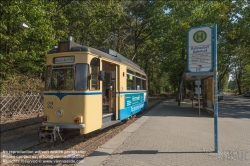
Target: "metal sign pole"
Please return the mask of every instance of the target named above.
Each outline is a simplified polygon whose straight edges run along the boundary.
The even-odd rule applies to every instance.
[[[192,109],[193,107],[193,103],[194,97],[195,91],[194,93],[193,82],[192,84]]]
[[[218,153],[218,87],[217,87],[218,85],[217,78],[218,80],[217,75],[217,24],[214,24],[213,33],[214,43],[213,41],[214,47],[214,77],[214,91],[215,95],[213,96],[215,97],[214,100],[215,104],[214,102],[214,128],[215,144],[215,152]]]
[[[198,99],[199,111],[199,117],[200,115],[200,92],[198,95]],[[198,89],[200,89],[200,84],[198,84]],[[199,77],[198,79],[198,83],[200,81]]]

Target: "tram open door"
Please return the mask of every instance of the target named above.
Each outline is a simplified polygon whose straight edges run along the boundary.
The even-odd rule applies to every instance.
[[[103,100],[102,101],[103,105],[102,110],[102,121],[103,125],[110,124],[110,125],[116,122],[116,89],[117,71],[117,65],[110,62],[104,61],[102,61],[102,69],[105,73],[105,77],[103,81],[102,88],[102,96]]]

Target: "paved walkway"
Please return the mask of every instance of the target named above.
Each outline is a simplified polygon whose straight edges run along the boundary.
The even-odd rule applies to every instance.
[[[219,118],[219,153],[214,153],[214,119],[205,111],[201,109],[201,117],[198,113],[198,108],[192,108],[190,102],[185,102],[181,104],[181,107],[176,107],[177,103],[172,100],[166,100],[145,115],[129,126],[123,131],[99,148],[78,165],[85,165],[89,166],[93,165],[118,166],[130,165],[141,166],[163,166],[167,165],[180,166],[191,166],[195,165],[200,166],[225,165],[250,166],[250,119],[246,118],[237,119],[233,118]]]

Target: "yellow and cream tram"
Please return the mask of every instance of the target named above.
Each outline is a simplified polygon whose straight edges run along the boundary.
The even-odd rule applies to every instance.
[[[44,114],[41,118],[42,124],[39,129],[39,137],[41,142],[45,141],[48,142],[56,140],[57,136],[61,137],[60,132],[64,129],[80,129],[80,134],[86,134],[99,129],[107,127],[126,119],[141,111],[147,107],[147,77],[142,68],[130,60],[121,55],[115,51],[108,49],[96,49],[80,45],[74,42],[70,36],[69,40],[60,41],[57,46],[50,50],[46,57],[45,91],[44,92]]]

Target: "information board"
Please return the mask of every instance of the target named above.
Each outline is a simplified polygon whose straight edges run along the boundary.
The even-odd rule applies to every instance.
[[[191,28],[188,33],[188,50],[187,67],[189,72],[208,72],[212,70],[213,69],[212,44],[212,29],[209,27],[199,27],[195,28]]]

